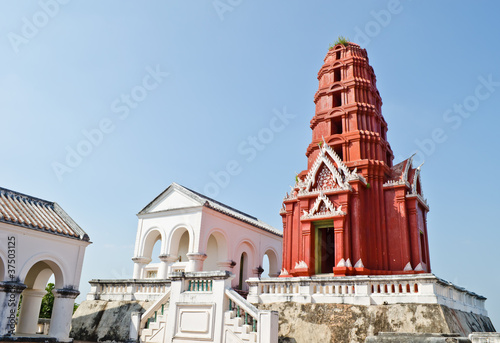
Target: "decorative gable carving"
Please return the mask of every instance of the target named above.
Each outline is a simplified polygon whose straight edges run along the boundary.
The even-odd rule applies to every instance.
[[[326,195],[321,191],[320,194],[316,200],[313,207],[311,208],[309,212],[303,210],[303,214],[300,219],[306,219],[328,217],[337,216],[341,215],[345,215],[346,213],[342,211],[342,205],[336,208]]]
[[[357,169],[350,171],[348,167],[344,164],[342,160],[337,154],[326,142],[323,137],[323,143],[320,148],[319,153],[314,163],[310,169],[304,181],[298,181],[297,185],[299,188],[299,195],[313,192],[333,190],[337,189],[342,190],[352,190],[352,188],[348,181],[355,180],[360,180],[366,184],[364,177],[357,173]]]

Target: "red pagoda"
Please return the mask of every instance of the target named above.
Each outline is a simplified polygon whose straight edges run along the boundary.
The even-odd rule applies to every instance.
[[[285,197],[281,213],[284,230],[282,277],[293,276],[307,276],[332,273],[336,276],[355,275],[381,275],[431,272],[429,254],[426,216],[429,209],[423,197],[420,176],[420,167],[413,169],[411,157],[393,167],[393,154],[387,139],[387,124],[381,113],[382,100],[376,86],[376,79],[373,69],[369,64],[366,50],[353,43],[337,44],[330,49],[318,74],[319,88],[314,97],[316,108],[314,117],[311,121],[312,141],[307,148],[308,168],[297,175],[292,192]]]

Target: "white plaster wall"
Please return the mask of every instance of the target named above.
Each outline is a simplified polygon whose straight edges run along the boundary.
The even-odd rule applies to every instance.
[[[237,275],[233,281],[233,287],[239,283],[240,263],[241,256],[244,252],[248,256],[247,267],[245,273],[247,277],[257,276],[257,268],[263,264],[263,257],[267,251],[271,251],[269,259],[274,259],[270,266],[274,266],[273,274],[278,273],[281,269],[282,243],[282,237],[249,224],[203,205],[206,200],[197,200],[182,193],[184,190],[176,190],[180,186],[174,185],[147,207],[138,215],[139,219],[134,255],[134,279],[141,279],[146,277],[145,269],[151,270],[154,266],[149,262],[157,256],[151,256],[152,249],[157,237],[161,238],[160,264],[158,268],[158,278],[164,278],[173,270],[197,271],[222,270],[228,270]],[[185,239],[181,239],[186,231],[189,235],[189,243],[186,251]],[[182,261],[178,262],[178,255],[182,255]]]
[[[185,231],[189,233],[189,245],[187,253],[204,254],[208,256],[201,270],[211,270],[224,269],[233,272],[236,276],[233,281],[234,288],[239,284],[240,259],[243,252],[247,253],[248,259],[246,274],[249,278],[256,276],[257,267],[262,266],[264,254],[268,251],[272,251],[270,258],[274,258],[275,273],[281,269],[282,246],[282,237],[276,235],[206,207],[202,206],[192,207],[181,209],[175,209],[139,215],[138,231],[134,257],[144,258],[142,267],[135,269],[134,278],[145,278],[145,269],[153,268],[150,263],[150,254],[154,240],[149,238],[160,235],[162,240],[161,247],[161,255],[171,255],[173,260],[180,254],[185,256],[185,249],[179,249],[180,239]],[[182,263],[175,263],[176,267],[188,262],[183,256]],[[217,246],[216,258],[214,254],[214,238]],[[232,269],[229,265],[233,260],[236,264]],[[166,263],[157,268],[168,268]],[[208,241],[212,235],[212,242],[209,247]],[[166,275],[159,272],[158,275]]]
[[[239,281],[240,263],[240,259],[243,252],[247,253],[248,259],[248,266],[247,273],[248,277],[252,277],[256,276],[256,268],[262,265],[263,257],[267,250],[275,251],[278,268],[281,269],[282,244],[282,237],[273,234],[211,209],[204,207],[202,217],[199,244],[198,248],[200,252],[207,253],[207,244],[210,236],[215,232],[222,234],[226,241],[227,252],[223,251],[219,251],[219,258],[222,262],[224,254],[227,254],[227,259],[237,263],[231,271],[236,275],[232,282],[233,287],[237,286]]]
[[[4,223],[0,223],[0,255],[1,261],[0,275],[1,281],[11,281],[9,275],[8,258],[8,237],[16,237],[15,254],[14,263],[9,264],[15,268],[15,275],[23,284],[27,274],[32,266],[40,261],[48,261],[55,274],[55,288],[65,288],[70,286],[78,290],[85,250],[86,246],[91,243],[78,240],[37,231]]]

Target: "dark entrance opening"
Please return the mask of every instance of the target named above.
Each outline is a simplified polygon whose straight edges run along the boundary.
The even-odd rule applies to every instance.
[[[333,226],[331,222],[329,223],[323,223],[316,226],[315,262],[315,266],[316,274],[324,274],[333,273],[333,267],[335,267],[335,235]]]

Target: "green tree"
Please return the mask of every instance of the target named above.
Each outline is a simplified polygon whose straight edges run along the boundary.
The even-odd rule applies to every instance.
[[[39,318],[51,318],[54,301],[54,296],[52,292],[55,286],[53,283],[48,283],[45,289],[48,293],[43,296],[39,315]]]

